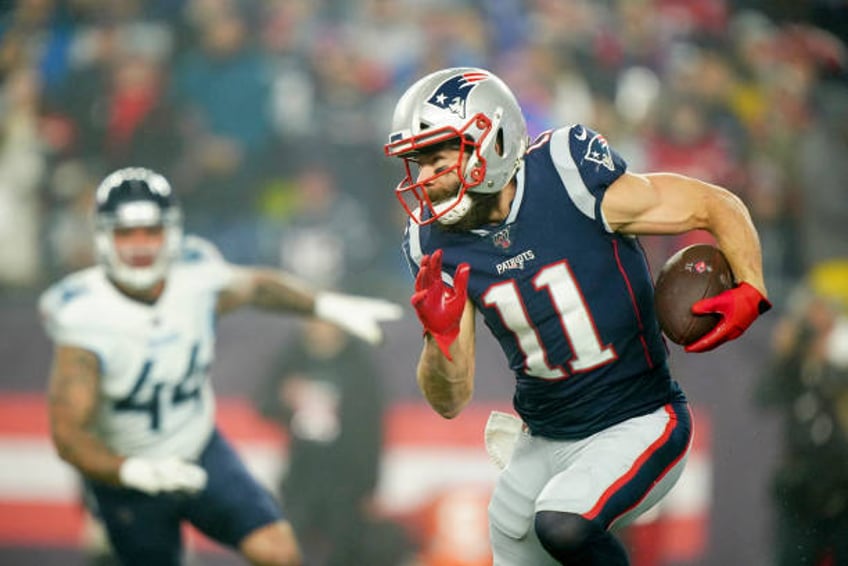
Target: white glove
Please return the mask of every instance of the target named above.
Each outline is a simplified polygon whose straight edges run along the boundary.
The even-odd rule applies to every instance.
[[[485,445],[487,453],[492,461],[500,469],[504,469],[510,461],[514,448],[524,423],[514,415],[498,411],[491,411],[484,430]]]
[[[170,458],[162,460],[156,460],[134,457],[125,459],[119,470],[119,477],[122,485],[153,495],[163,492],[176,492],[197,493],[205,488],[207,481],[207,475],[205,470],[199,466],[177,458]]]
[[[316,317],[334,324],[340,327],[349,333],[362,339],[372,344],[378,344],[383,340],[383,334],[378,322],[400,319],[403,313],[401,306],[388,300],[326,292],[316,295],[314,313]]]

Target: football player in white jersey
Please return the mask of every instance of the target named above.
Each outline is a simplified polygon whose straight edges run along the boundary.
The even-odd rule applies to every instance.
[[[60,456],[84,476],[117,557],[126,565],[178,565],[182,560],[181,523],[186,520],[211,538],[238,550],[250,563],[260,565],[299,565],[301,560],[297,541],[272,496],[252,477],[214,423],[215,403],[208,373],[214,355],[216,318],[242,305],[324,319],[369,342],[378,343],[382,337],[380,322],[400,318],[401,307],[385,300],[315,291],[286,273],[274,269],[240,267],[227,263],[209,242],[182,234],[181,212],[166,178],[146,168],[127,168],[113,172],[97,187],[95,243],[99,264],[66,277],[43,293],[39,305],[48,333],[55,345],[49,388],[49,411],[52,439]]]

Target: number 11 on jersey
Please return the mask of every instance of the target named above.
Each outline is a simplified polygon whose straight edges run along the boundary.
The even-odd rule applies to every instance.
[[[602,345],[594,321],[585,303],[581,292],[566,261],[562,261],[545,267],[533,279],[534,288],[539,292],[546,290],[559,317],[564,334],[570,345],[573,356],[569,361],[570,372],[575,373],[603,365],[616,359],[616,354],[612,345]],[[550,366],[545,349],[540,338],[538,329],[531,324],[525,304],[513,279],[491,287],[483,296],[484,303],[497,309],[505,326],[512,332],[525,356],[525,370],[528,375],[544,379],[560,379],[569,375],[562,368]]]

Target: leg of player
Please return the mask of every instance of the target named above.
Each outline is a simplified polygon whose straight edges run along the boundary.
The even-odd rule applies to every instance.
[[[87,486],[96,504],[96,513],[106,529],[112,550],[120,563],[125,566],[143,566],[153,564],[165,566],[180,566],[183,562],[183,550],[180,524],[179,507],[182,497],[168,496],[151,496],[138,491],[120,488],[96,482],[88,482]]]
[[[301,565],[300,552],[291,525],[285,521],[279,521],[259,528],[247,535],[239,545],[240,552],[255,566],[297,566]]]
[[[630,419],[576,443],[574,447],[581,455],[580,461],[567,466],[550,480],[536,499],[535,531],[543,547],[561,563],[576,566],[627,566],[629,562],[625,549],[608,529],[613,525],[621,527],[629,523],[660,500],[677,481],[684,467],[691,439],[691,423],[688,408],[682,404],[670,404],[648,415]]]
[[[185,503],[184,514],[196,528],[212,539],[236,549],[251,563],[258,566],[301,566],[300,550],[290,524],[284,517],[271,493],[253,477],[230,443],[216,431],[200,458],[200,463],[208,473],[207,488],[198,496]]]
[[[625,526],[664,497],[679,478],[684,467],[691,439],[691,423],[688,408],[683,403],[672,403],[652,413],[627,420],[583,439],[571,441],[558,441],[522,434],[509,463],[498,480],[489,509],[495,564],[548,564],[552,562],[574,566],[628,566],[626,551],[609,529]],[[551,560],[536,557],[536,551],[545,553]]]

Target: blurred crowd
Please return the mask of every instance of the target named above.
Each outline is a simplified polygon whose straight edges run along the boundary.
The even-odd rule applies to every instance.
[[[403,218],[391,192],[401,173],[381,154],[395,99],[417,76],[446,65],[476,65],[490,68],[511,83],[527,114],[531,134],[577,121],[604,133],[636,171],[665,170],[686,173],[727,186],[747,200],[762,235],[770,290],[777,300],[812,263],[848,254],[848,161],[843,158],[848,148],[848,4],[839,1],[771,2],[712,0],[23,0],[0,5],[0,232],[0,290],[26,292],[92,261],[89,229],[92,189],[107,171],[130,164],[152,167],[169,177],[186,207],[188,229],[213,240],[231,261],[282,265],[328,286],[404,295],[409,282],[397,248]],[[685,241],[648,241],[648,254],[655,266]]]

